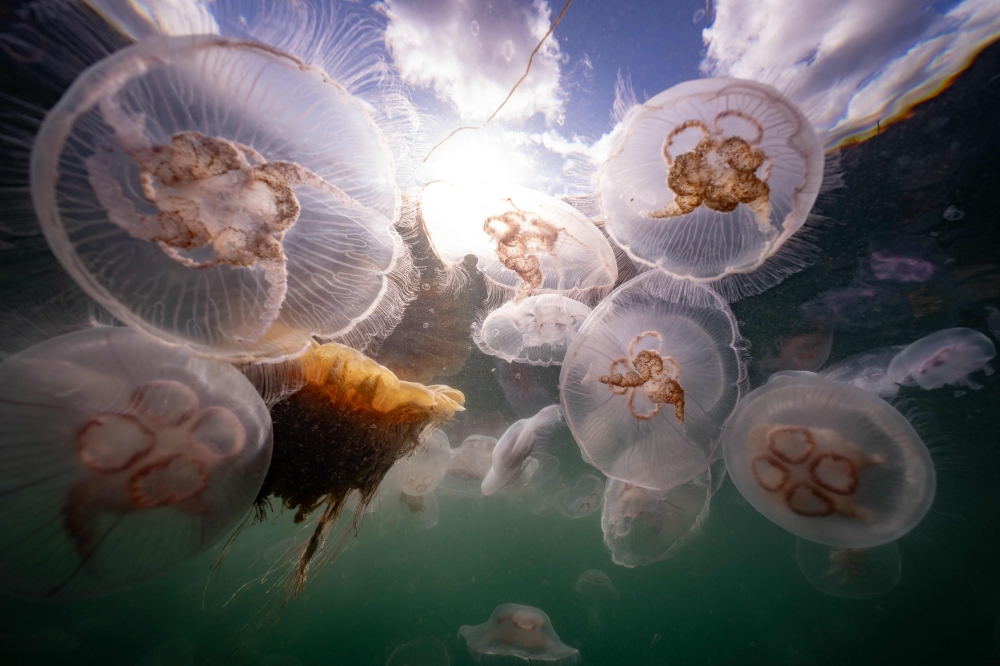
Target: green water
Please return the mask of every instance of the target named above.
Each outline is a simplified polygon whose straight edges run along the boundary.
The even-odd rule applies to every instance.
[[[919,426],[936,460],[939,484],[935,505],[922,524],[899,542],[904,571],[899,586],[880,598],[853,602],[822,595],[810,587],[795,565],[795,538],[755,512],[728,480],[716,496],[701,534],[671,559],[631,570],[615,565],[602,541],[599,511],[579,520],[533,513],[528,506],[501,499],[439,495],[440,519],[431,530],[404,516],[396,523],[376,513],[334,563],[313,573],[304,592],[267,619],[282,597],[280,572],[270,573],[260,556],[272,546],[301,532],[286,513],[242,532],[215,580],[208,570],[222,546],[137,589],[97,601],[53,605],[0,601],[0,664],[134,664],[163,642],[181,638],[193,646],[195,664],[259,664],[267,654],[291,654],[306,665],[383,664],[395,646],[422,636],[436,637],[447,645],[453,664],[471,661],[456,635],[460,625],[484,622],[496,605],[513,601],[546,610],[562,640],[581,651],[583,664],[997,664],[997,624],[1000,596],[1000,380],[996,374],[978,391],[903,389],[901,407]],[[1000,194],[1000,132],[994,118],[1000,103],[1000,47],[993,46],[945,93],[918,108],[912,119],[886,129],[883,135],[845,152],[841,163],[846,186],[823,200],[817,209],[833,222],[818,231],[819,260],[813,266],[768,292],[732,306],[751,347],[751,385],[764,381],[759,360],[783,338],[811,330],[797,315],[797,306],[829,289],[847,286],[872,244],[904,234],[931,234],[951,260],[948,277],[931,293],[909,294],[920,315],[859,331],[835,330],[831,362],[874,347],[907,343],[942,327],[965,326],[987,331],[988,305],[1000,306],[1000,237],[996,202]],[[515,416],[493,378],[494,362],[475,351],[464,371],[446,382],[466,392],[469,409],[500,410],[510,422]],[[607,571],[622,598],[601,604],[599,627],[589,625],[590,603],[573,590],[578,574],[591,567]],[[578,455],[565,445],[559,449],[563,478],[570,482],[586,470]],[[951,204],[965,212],[962,220],[944,221],[941,212]],[[538,379],[555,396],[554,372],[541,372]],[[59,651],[58,636],[80,642],[76,649]]]

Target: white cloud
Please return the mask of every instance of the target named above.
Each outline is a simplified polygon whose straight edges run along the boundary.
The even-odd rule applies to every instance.
[[[548,30],[552,16],[546,0],[499,0],[489,3],[472,0],[386,0],[380,7],[389,20],[386,32],[386,42],[402,78],[413,86],[433,89],[438,98],[450,105],[465,123],[483,122],[501,103],[524,72],[530,54]],[[520,120],[541,114],[549,124],[561,122],[567,96],[560,85],[560,67],[564,59],[555,38],[550,37],[535,56],[530,73],[498,117],[508,120]]]
[[[715,22],[702,33],[709,50],[702,66],[706,74],[732,76],[767,82],[789,94],[824,135],[827,146],[835,145],[852,134],[875,125],[877,120],[896,116],[921,99],[930,95],[969,62],[970,58],[1000,33],[1000,17],[995,0],[963,0],[942,14],[927,0],[831,0],[827,2],[802,2],[798,0],[718,0],[714,4]]]

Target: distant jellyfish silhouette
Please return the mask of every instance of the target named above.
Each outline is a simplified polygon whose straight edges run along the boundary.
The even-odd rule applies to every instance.
[[[933,239],[925,236],[902,236],[880,245],[873,250],[868,260],[868,264],[863,270],[863,276],[882,281],[902,283],[922,283],[931,281],[940,276],[947,258]]]
[[[648,488],[667,489],[700,475],[707,467],[721,427],[737,403],[746,377],[740,358],[742,343],[734,317],[725,302],[707,286],[674,279],[658,271],[650,271],[622,286],[595,308],[568,349],[560,377],[561,397],[568,424],[587,461],[607,476]]]
[[[0,419],[4,424],[0,456],[0,591],[26,598],[76,599],[102,595],[139,583],[209,548],[248,512],[263,481],[271,455],[271,421],[267,408],[251,384],[230,365],[193,357],[181,348],[163,346],[128,328],[99,327],[55,338],[8,358],[0,367]]]
[[[818,376],[847,383],[884,398],[896,395],[899,389],[899,383],[905,377],[892,374],[889,369],[892,361],[904,347],[899,346],[881,348],[855,355],[829,366],[818,373]]]
[[[562,411],[558,405],[549,405],[529,419],[522,419],[511,425],[498,441],[493,450],[491,467],[484,478],[481,486],[483,495],[492,495],[510,486],[526,469],[529,463],[529,457],[536,447],[548,441],[562,422]]]
[[[880,398],[854,386],[804,372],[779,373],[742,400],[724,430],[722,440],[727,469],[739,491],[761,514],[799,537],[837,548],[869,548],[896,540],[917,525],[929,509],[935,495],[936,475],[927,448],[915,430],[899,412]]]
[[[593,629],[601,625],[599,607],[600,602],[619,598],[619,594],[608,576],[605,572],[595,569],[588,569],[580,574],[575,584],[576,591],[586,598],[592,600],[589,612],[589,624]]]
[[[609,480],[606,486],[601,522],[606,546],[610,549],[615,563],[629,568],[646,565],[666,558],[690,540],[694,535],[707,515],[710,497],[710,483],[703,477],[674,487],[668,491],[651,490],[616,480]]]
[[[561,512],[566,516],[572,518],[581,518],[599,509],[603,501],[604,489],[604,483],[596,477],[591,475],[584,475],[579,478],[573,487],[568,489],[562,499]]]
[[[298,353],[307,348],[311,336],[367,338],[399,320],[402,304],[396,283],[410,261],[394,225],[402,205],[388,141],[373,116],[372,107],[353,96],[317,66],[263,44],[209,35],[181,37],[151,37],[110,55],[82,73],[46,118],[33,145],[30,182],[35,208],[52,250],[85,291],[122,321],[168,343],[184,345],[200,354],[233,360],[249,360]]]
[[[900,582],[902,570],[902,565],[898,546],[893,542],[872,548],[832,548],[798,538],[796,545],[796,559],[800,570],[811,585],[824,594],[845,599],[867,599],[888,593]]]
[[[426,636],[398,646],[394,649],[386,663],[386,666],[449,666],[450,662],[447,649],[443,642],[434,637]]]
[[[837,329],[848,331],[870,330],[904,322],[911,317],[913,313],[911,305],[904,296],[888,288],[865,286],[853,286],[828,291],[801,305],[798,310],[804,319],[818,322]]]
[[[580,662],[580,652],[561,642],[547,614],[539,609],[530,606],[508,603],[496,607],[488,621],[478,625],[464,625],[459,630],[459,635],[465,642],[473,658],[477,661],[485,660],[498,664],[532,664],[575,665]]]
[[[439,520],[439,507],[436,495],[433,491],[419,496],[408,495],[404,492],[399,493],[399,501],[409,512],[422,528],[429,529],[437,525]]]
[[[510,361],[540,366],[557,365],[562,362],[567,348],[577,331],[591,311],[589,307],[577,301],[554,294],[543,294],[526,298],[521,301],[511,301],[490,313],[483,321],[474,338],[482,352]]]
[[[482,480],[488,472],[492,464],[492,453],[497,443],[497,439],[480,435],[473,435],[466,438],[458,449],[454,450],[452,456],[446,466],[446,473],[463,480]]]
[[[402,476],[401,485],[401,491],[411,496],[420,496],[433,492],[440,484],[446,472],[446,467],[452,455],[449,441],[447,435],[439,429],[434,429],[421,445],[409,456],[400,460],[395,464],[401,467]]]
[[[989,362],[997,352],[992,341],[982,333],[968,328],[950,328],[932,333],[904,348],[890,363],[889,372],[893,377],[900,377],[900,383],[919,386],[924,389],[934,389],[949,385],[978,389],[983,387],[970,376],[982,370],[987,377],[995,372]]]
[[[758,272],[806,222],[823,181],[824,157],[821,141],[802,112],[773,87],[757,82],[725,78],[707,78],[681,83],[628,110],[614,131],[608,156],[600,168],[598,186],[601,206],[609,235],[639,263],[657,267],[673,277],[702,282],[716,282],[729,301],[765,290],[801,268],[801,258],[793,255]]]
[[[447,266],[456,266],[468,253],[477,256],[479,268],[485,275],[492,287],[520,301],[533,294],[556,293],[588,303],[597,302],[610,291],[617,278],[617,266],[611,246],[598,229],[585,215],[568,204],[538,192],[514,185],[497,185],[487,189],[456,185],[445,181],[433,181],[423,188],[420,200],[420,213],[424,227],[439,257]]]
[[[760,361],[761,372],[766,376],[782,370],[796,370],[815,371],[822,367],[828,358],[832,349],[833,338],[832,331],[822,327],[810,333],[784,338],[777,340],[772,347],[766,350]]]

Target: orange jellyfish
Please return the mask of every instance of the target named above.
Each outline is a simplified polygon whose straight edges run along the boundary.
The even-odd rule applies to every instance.
[[[399,380],[392,372],[354,349],[335,343],[314,346],[294,363],[304,382],[303,388],[272,407],[275,446],[272,462],[256,502],[260,512],[269,506],[268,496],[274,496],[295,513],[297,523],[322,506],[313,534],[302,549],[291,590],[297,594],[304,584],[311,562],[341,513],[352,490],[359,496],[354,520],[361,516],[394,463],[415,451],[426,438],[432,437],[434,428],[463,409],[464,394],[441,384],[428,386]]]

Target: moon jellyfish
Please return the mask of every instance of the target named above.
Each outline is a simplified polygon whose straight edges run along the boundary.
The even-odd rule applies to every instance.
[[[796,560],[800,570],[810,585],[826,595],[847,599],[867,599],[888,593],[900,582],[902,567],[898,546],[893,542],[871,548],[832,548],[798,538],[796,545]]]
[[[492,453],[492,461],[491,466],[483,480],[481,488],[483,495],[489,496],[508,487],[526,470],[530,455],[538,445],[543,444],[551,438],[563,418],[559,405],[549,405],[530,418],[520,420],[511,425],[498,441]]]
[[[506,303],[492,312],[485,318],[475,339],[482,352],[508,361],[544,366],[561,364],[568,346],[578,330],[591,311],[589,307],[577,301],[554,294],[544,294]]]
[[[874,249],[869,258],[868,265],[864,271],[865,276],[884,281],[904,283],[922,283],[930,281],[939,276],[947,258],[932,238],[920,236],[904,236],[895,239]]]
[[[434,492],[430,492],[419,496],[415,496],[404,493],[400,493],[399,498],[400,502],[418,522],[422,528],[429,529],[437,525],[439,518],[439,506]]]
[[[906,347],[890,362],[889,373],[895,377],[900,377],[899,382],[910,385],[916,384],[925,389],[935,389],[947,385],[962,386],[974,389],[983,388],[970,375],[981,370],[988,376],[993,374],[994,370],[989,362],[997,353],[992,341],[980,332],[966,328],[951,328],[930,334]]]
[[[441,384],[428,386],[399,380],[392,372],[355,350],[336,343],[315,346],[294,361],[305,386],[272,408],[275,447],[272,462],[257,499],[258,512],[264,513],[271,494],[280,500],[285,508],[295,511],[295,522],[301,522],[317,508],[323,510],[300,557],[290,590],[297,594],[303,587],[311,562],[353,494],[358,497],[355,520],[363,513],[394,464],[426,443],[434,428],[463,409],[464,394]]]
[[[710,494],[710,484],[693,481],[676,486],[668,491],[651,490],[610,478],[606,486],[601,522],[605,544],[611,551],[614,563],[631,568],[644,565],[664,559],[681,547],[694,535],[708,513]]]
[[[492,453],[497,443],[497,439],[480,435],[473,435],[466,438],[458,449],[453,451],[451,458],[446,466],[446,473],[463,480],[482,480],[488,472],[492,464]]]
[[[587,461],[607,476],[647,488],[667,489],[699,476],[706,469],[721,427],[737,403],[746,378],[739,353],[742,345],[734,316],[720,296],[704,285],[676,280],[658,271],[650,271],[622,286],[595,308],[568,349],[560,377],[562,403],[568,424]]]
[[[398,467],[401,480],[400,491],[414,497],[425,495],[434,491],[440,484],[445,475],[447,465],[452,455],[449,441],[447,435],[439,429],[434,429],[425,440],[411,455],[396,462],[394,469]]]
[[[724,429],[722,440],[727,469],[740,492],[761,514],[799,537],[837,548],[869,548],[896,540],[917,525],[929,509],[935,495],[936,475],[928,450],[910,423],[888,403],[862,389],[805,372],[778,373],[743,399]]]
[[[604,490],[604,483],[596,477],[591,475],[585,475],[580,477],[572,488],[568,489],[562,499],[561,512],[566,516],[572,518],[581,518],[597,510],[602,505]]]
[[[777,252],[806,221],[823,182],[824,156],[821,141],[801,111],[773,87],[756,82],[723,77],[685,81],[628,110],[612,134],[611,147],[598,175],[599,199],[609,235],[637,262],[656,267],[674,277],[701,282],[717,282],[729,301],[764,291],[802,267],[801,258],[791,253],[782,262]],[[765,270],[758,271],[771,257],[775,258]]]
[[[553,627],[547,614],[540,609],[529,606],[507,603],[496,607],[488,621],[478,625],[465,625],[459,628],[459,635],[465,642],[473,658],[477,661],[485,659],[494,664],[530,664],[577,665],[581,659],[579,651],[561,642]]]
[[[580,574],[575,584],[575,588],[578,593],[592,601],[589,613],[589,626],[595,628],[600,626],[599,603],[603,600],[619,599],[619,594],[606,573],[596,569],[589,569]]]
[[[828,367],[817,374],[821,377],[847,383],[884,398],[898,394],[899,384],[905,377],[893,375],[889,370],[891,362],[903,348],[902,345],[877,349],[852,356]]]
[[[781,370],[798,370],[815,371],[822,367],[828,358],[832,349],[833,338],[832,331],[821,328],[811,333],[779,339],[769,348],[765,351],[760,361],[760,370],[766,377]]]
[[[398,646],[394,649],[386,663],[386,666],[449,666],[450,662],[446,646],[439,640],[433,637],[425,636]]]
[[[409,260],[394,226],[401,208],[391,152],[370,108],[316,66],[265,45],[209,35],[150,38],[108,56],[81,74],[45,119],[32,149],[31,184],[34,206],[53,252],[85,291],[122,321],[170,344],[186,346],[200,354],[234,360],[249,360],[298,353],[307,347],[311,336],[340,337],[398,320],[400,304],[394,283]]]
[[[492,287],[520,301],[532,294],[557,292],[564,296],[587,302],[597,302],[609,292],[617,279],[617,266],[611,246],[598,229],[585,215],[568,204],[538,192],[513,185],[503,185],[488,189],[460,186],[444,181],[433,181],[423,188],[420,201],[420,213],[426,231],[437,254],[447,266],[456,266],[468,253],[478,256],[479,266]]]
[[[147,579],[208,549],[251,509],[271,458],[271,421],[267,408],[249,381],[230,365],[193,357],[181,348],[163,346],[128,328],[99,327],[55,338],[8,358],[0,367],[0,421],[4,424],[0,453],[0,590],[22,598],[79,599],[113,592]]]

